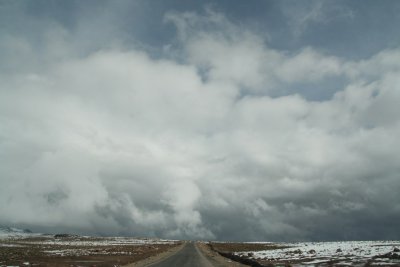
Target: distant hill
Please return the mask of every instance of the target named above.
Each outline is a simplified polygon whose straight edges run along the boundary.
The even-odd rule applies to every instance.
[[[4,239],[5,238],[12,238],[25,237],[41,235],[42,234],[36,233],[32,233],[32,231],[28,229],[21,229],[12,227],[4,226],[0,226],[0,238]]]

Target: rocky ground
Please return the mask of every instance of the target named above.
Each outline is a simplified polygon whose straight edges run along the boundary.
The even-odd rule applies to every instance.
[[[233,260],[241,262],[251,266],[400,266],[400,241],[350,241],[346,242],[319,242],[285,243],[208,243],[212,249]]]

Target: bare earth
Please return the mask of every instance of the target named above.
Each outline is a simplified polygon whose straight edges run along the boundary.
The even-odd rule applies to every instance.
[[[0,266],[18,266],[61,267],[90,266],[95,267],[122,266],[154,257],[156,255],[162,255],[168,251],[172,251],[182,246],[182,242],[174,241],[127,238],[106,238],[84,237],[73,237],[55,238],[52,236],[46,236],[42,237],[16,238],[14,239],[0,240]]]

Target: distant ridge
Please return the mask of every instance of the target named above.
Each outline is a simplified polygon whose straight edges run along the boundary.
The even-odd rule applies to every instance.
[[[41,235],[40,233],[34,233],[29,229],[21,229],[12,227],[4,226],[0,226],[0,238],[12,238],[25,237]]]

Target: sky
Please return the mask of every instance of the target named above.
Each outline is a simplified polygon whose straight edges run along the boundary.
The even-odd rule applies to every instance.
[[[400,118],[400,2],[395,0],[333,1],[286,0],[276,1],[119,0],[115,1],[11,1],[0,0],[0,224],[51,233],[63,232],[96,235],[114,235],[188,239],[254,241],[303,241],[400,239]]]

